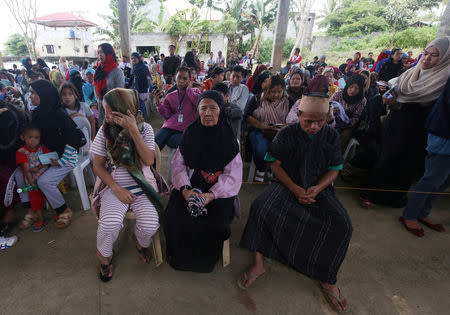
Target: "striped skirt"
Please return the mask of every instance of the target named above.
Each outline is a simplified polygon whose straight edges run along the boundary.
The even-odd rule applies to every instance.
[[[352,233],[352,226],[351,221],[344,208],[337,198],[333,189],[329,187],[320,193],[316,198],[316,203],[312,205],[306,205],[300,204],[292,193],[283,185],[279,183],[272,183],[252,204],[249,217],[241,240],[240,245],[252,251],[256,251],[269,258],[274,259],[293,268],[297,271],[312,278],[326,283],[335,284],[337,273],[347,251]]]

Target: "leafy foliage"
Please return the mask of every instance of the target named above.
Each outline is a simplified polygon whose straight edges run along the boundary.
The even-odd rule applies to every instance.
[[[6,49],[8,53],[14,56],[24,56],[28,54],[28,50],[24,36],[19,34],[12,34],[8,39],[5,44]]]

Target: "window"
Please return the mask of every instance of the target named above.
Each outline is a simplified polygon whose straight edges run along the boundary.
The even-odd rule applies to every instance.
[[[54,46],[52,45],[45,45],[46,50],[48,54],[53,54],[55,53],[54,48]]]
[[[84,52],[87,53],[88,53],[89,46],[87,45],[85,45],[84,48]]]

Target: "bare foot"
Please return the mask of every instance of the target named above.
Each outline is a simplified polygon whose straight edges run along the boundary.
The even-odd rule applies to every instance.
[[[411,220],[405,219],[405,224],[406,224],[408,228],[413,229],[419,229],[421,228],[417,220]]]
[[[336,310],[342,311],[346,311],[348,306],[348,304],[346,298],[342,297],[341,296],[339,288],[335,285],[330,284],[326,283],[321,283],[321,286],[325,289],[330,291],[334,294],[332,295],[325,292],[329,298],[329,299],[333,304],[335,306]],[[336,298],[336,297],[340,298],[342,302],[339,302]]]
[[[263,267],[265,266],[260,266],[252,265],[248,270],[243,273],[241,277],[241,281],[242,285],[246,288],[249,288],[257,279],[259,277],[264,274],[267,270]],[[247,277],[244,277],[246,273]]]

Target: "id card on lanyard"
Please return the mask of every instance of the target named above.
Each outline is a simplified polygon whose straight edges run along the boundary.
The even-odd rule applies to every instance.
[[[183,114],[181,113],[181,109],[182,103],[186,94],[187,94],[187,91],[185,91],[185,93],[182,97],[180,101],[180,97],[179,93],[180,94],[179,90],[177,90],[178,94],[178,106],[177,110],[178,114],[178,123],[182,123],[183,121]]]

